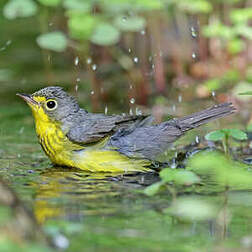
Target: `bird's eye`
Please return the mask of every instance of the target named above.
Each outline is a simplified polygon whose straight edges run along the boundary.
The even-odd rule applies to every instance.
[[[46,103],[46,107],[48,110],[52,110],[56,109],[57,105],[57,102],[54,100],[48,100]]]

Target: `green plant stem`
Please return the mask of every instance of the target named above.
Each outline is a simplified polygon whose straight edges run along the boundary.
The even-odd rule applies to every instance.
[[[229,136],[226,134],[222,142],[225,155],[229,155]]]

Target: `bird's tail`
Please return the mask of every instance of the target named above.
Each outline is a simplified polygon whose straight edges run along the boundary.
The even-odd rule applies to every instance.
[[[184,132],[193,128],[195,128],[218,118],[224,117],[231,114],[235,112],[235,108],[232,103],[221,103],[223,104],[215,105],[207,109],[192,114],[188,116],[187,116],[177,119],[177,122],[182,131]]]

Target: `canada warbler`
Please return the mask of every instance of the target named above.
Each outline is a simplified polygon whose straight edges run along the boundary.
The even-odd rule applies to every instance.
[[[118,172],[147,171],[157,155],[165,151],[170,145],[187,131],[220,117],[233,113],[235,109],[231,103],[223,103],[185,117],[170,120],[156,125],[151,125],[153,117],[144,115],[109,115],[89,113],[85,109],[80,108],[75,98],[67,94],[61,87],[51,86],[40,90],[30,95],[26,94],[16,94],[25,100],[32,110],[35,121],[36,132],[42,147],[45,152],[54,164],[62,166],[74,167],[93,172]]]

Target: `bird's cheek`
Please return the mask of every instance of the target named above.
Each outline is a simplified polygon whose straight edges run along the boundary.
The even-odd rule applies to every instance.
[[[49,121],[49,117],[48,116],[44,111],[44,109],[40,106],[36,106],[32,108],[32,112],[35,119],[37,122],[37,120],[40,121],[48,122]]]

